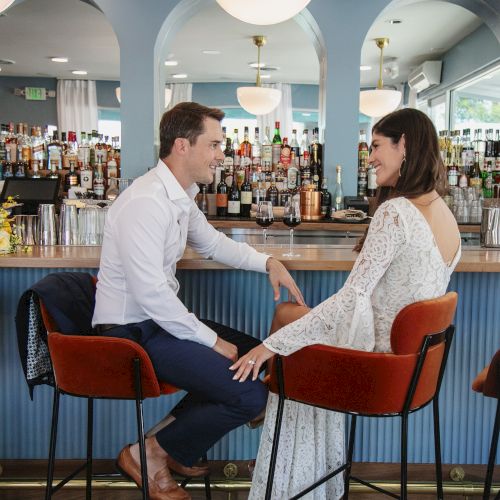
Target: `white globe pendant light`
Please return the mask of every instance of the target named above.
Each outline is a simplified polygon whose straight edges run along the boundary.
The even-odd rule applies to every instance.
[[[0,12],[1,12],[7,9],[14,1],[15,0],[0,0]]]
[[[379,78],[377,88],[373,90],[360,91],[360,111],[364,114],[371,117],[382,117],[398,108],[402,98],[402,95],[400,91],[383,88],[382,74],[383,68],[383,50],[389,43],[389,39],[387,37],[374,39],[380,51],[380,55]]]
[[[248,87],[241,87],[237,88],[237,95],[238,101],[241,107],[251,114],[258,115],[268,114],[276,108],[280,102],[281,98],[281,90],[265,87],[261,87],[260,68],[260,49],[266,42],[266,38],[263,36],[253,36],[253,42],[258,48],[257,76],[256,81],[256,86]]]
[[[217,0],[218,4],[227,12],[234,17],[244,22],[259,25],[270,25],[279,23],[290,19],[306,7],[310,0]]]

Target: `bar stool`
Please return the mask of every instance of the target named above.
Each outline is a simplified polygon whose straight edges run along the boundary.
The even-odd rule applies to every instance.
[[[308,346],[286,357],[276,356],[271,368],[270,390],[279,395],[279,399],[265,500],[271,497],[285,399],[351,415],[351,422],[346,463],[294,496],[292,500],[299,498],[331,478],[344,471],[344,500],[348,500],[350,479],[395,498],[407,499],[407,439],[409,414],[424,408],[429,403],[433,403],[435,460],[438,498],[443,499],[439,421],[438,395],[455,328],[451,324],[457,304],[457,293],[451,291],[442,297],[410,304],[400,311],[394,321],[391,332],[391,353],[376,353],[319,345]],[[376,417],[401,417],[401,492],[399,496],[351,475],[351,469],[357,416]]]
[[[490,448],[483,498],[485,500],[489,499],[491,488],[499,435],[500,427],[500,350],[498,350],[494,356],[489,366],[485,367],[481,373],[477,376],[472,385],[472,389],[477,392],[482,393],[484,396],[498,399]],[[500,492],[499,492],[496,498],[500,498]]]
[[[130,340],[103,336],[69,335],[58,332],[58,326],[40,299],[40,309],[44,325],[48,333],[48,344],[55,380],[46,492],[46,500],[84,469],[86,470],[86,499],[91,500],[92,477],[96,477],[92,472],[93,412],[94,399],[126,399],[135,400],[141,464],[142,486],[142,496],[145,500],[149,498],[143,414],[143,399],[175,393],[178,389],[157,379],[150,359],[145,350],[138,344]],[[87,399],[87,461],[53,487],[53,481],[60,397],[61,393]],[[211,498],[209,476],[205,476],[205,491],[207,499]],[[188,482],[184,481],[183,486]]]

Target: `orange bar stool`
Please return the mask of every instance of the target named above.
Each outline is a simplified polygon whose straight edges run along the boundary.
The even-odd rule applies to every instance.
[[[344,472],[344,499],[348,500],[350,479],[395,498],[407,499],[407,439],[409,414],[424,408],[429,403],[433,403],[435,460],[438,498],[443,500],[438,398],[441,383],[455,328],[451,323],[456,310],[457,296],[456,292],[450,292],[442,297],[410,304],[400,311],[394,321],[391,332],[391,353],[366,352],[320,345],[308,346],[287,357],[277,356],[271,369],[270,390],[279,395],[279,399],[265,500],[271,497],[285,399],[351,415],[351,422],[346,463],[294,496],[292,500],[303,496],[339,473]],[[401,491],[399,496],[351,475],[351,469],[357,416],[376,417],[401,417]]]
[[[491,489],[495,459],[497,452],[498,441],[500,428],[500,350],[498,350],[494,356],[489,366],[485,367],[483,371],[477,376],[472,385],[472,389],[477,392],[481,393],[485,396],[495,398],[498,400],[489,455],[483,498],[485,500],[489,499]],[[494,498],[500,498],[500,493]]]
[[[48,344],[55,380],[46,492],[46,500],[84,469],[86,470],[86,499],[90,500],[93,474],[92,469],[93,423],[93,407],[94,399],[126,399],[135,401],[141,463],[142,487],[142,499],[149,499],[143,412],[143,400],[177,392],[178,389],[166,383],[158,381],[148,354],[140,345],[130,340],[103,336],[69,335],[58,332],[59,327],[40,300],[40,309],[44,325],[48,334]],[[87,451],[86,462],[54,486],[53,482],[60,397],[61,394],[87,398]],[[205,476],[205,495],[210,499],[210,486],[209,477]]]

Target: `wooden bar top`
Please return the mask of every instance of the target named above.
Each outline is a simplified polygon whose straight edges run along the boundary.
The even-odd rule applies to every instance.
[[[72,268],[93,269],[98,268],[101,248],[97,246],[35,246],[27,253],[20,251],[10,254],[0,256],[0,268]],[[271,246],[253,245],[257,250],[264,251],[282,261],[289,270],[313,270],[350,271],[357,255],[350,246],[304,245],[297,245],[295,251],[301,256],[292,259],[281,255],[289,250],[287,245]],[[491,249],[463,246],[462,255],[456,270],[460,272],[500,272],[500,249]],[[205,259],[188,247],[182,259],[178,264],[179,269],[203,270],[216,269],[231,269],[215,261]]]

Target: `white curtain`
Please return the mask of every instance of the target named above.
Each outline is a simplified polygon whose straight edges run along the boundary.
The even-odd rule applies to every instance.
[[[192,83],[176,83],[169,86],[172,92],[171,98],[170,102],[165,110],[170,110],[177,104],[181,102],[192,102]]]
[[[85,80],[58,80],[57,87],[57,104],[58,128],[60,132],[75,131],[79,139],[81,131],[88,132],[98,129],[98,113],[95,81]]]
[[[291,84],[278,83],[274,84],[266,84],[261,86],[265,87],[269,87],[281,90],[282,94],[281,100],[278,106],[272,112],[265,115],[257,115],[257,123],[262,139],[266,126],[270,126],[270,135],[269,139],[272,139],[275,123],[275,121],[280,121],[280,126],[281,138],[286,137],[290,140],[293,126],[292,99]]]

